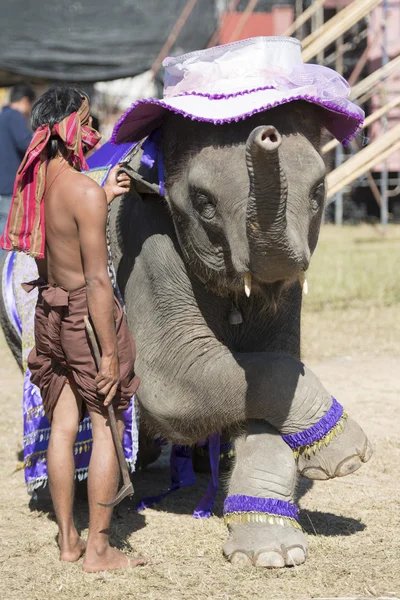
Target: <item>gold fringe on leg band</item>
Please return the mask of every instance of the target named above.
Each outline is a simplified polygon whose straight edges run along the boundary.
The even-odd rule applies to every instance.
[[[335,438],[343,431],[345,421],[348,417],[348,413],[344,412],[342,416],[333,428],[326,434],[321,438],[306,446],[301,446],[297,448],[293,451],[295,459],[304,454],[310,457],[313,452],[314,454],[324,446],[328,446],[332,441]]]
[[[290,517],[281,516],[263,512],[251,511],[253,512],[238,512],[226,513],[224,516],[224,522],[226,526],[233,523],[268,523],[272,525],[290,526],[297,529],[302,530],[301,525],[294,519]]]

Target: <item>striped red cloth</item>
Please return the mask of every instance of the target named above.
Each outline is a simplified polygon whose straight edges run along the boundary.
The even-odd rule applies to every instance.
[[[100,134],[88,125],[90,116],[88,99],[83,96],[81,108],[50,128],[48,124],[40,126],[35,132],[30,145],[18,170],[15,182],[12,202],[6,226],[3,234],[0,239],[0,246],[6,250],[24,251],[35,258],[43,258],[45,247],[44,197],[46,184],[47,158],[46,146],[51,136],[60,136],[69,152],[68,160],[79,170],[88,170],[83,151],[83,146],[90,150],[99,142]]]

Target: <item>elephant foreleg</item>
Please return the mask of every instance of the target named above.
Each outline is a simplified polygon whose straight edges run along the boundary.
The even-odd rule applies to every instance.
[[[244,509],[254,508],[253,512],[246,510],[240,510],[224,515],[228,525],[229,536],[224,548],[224,553],[232,563],[265,567],[281,567],[304,563],[307,553],[307,539],[295,519],[281,518],[277,515],[261,512],[257,506],[264,502],[264,510],[270,500],[280,500],[283,507],[294,507],[293,503],[296,484],[297,472],[293,453],[274,428],[260,421],[249,421],[247,432],[235,443],[236,459],[229,486],[229,495],[224,507],[229,508],[233,499],[239,508],[241,501]]]

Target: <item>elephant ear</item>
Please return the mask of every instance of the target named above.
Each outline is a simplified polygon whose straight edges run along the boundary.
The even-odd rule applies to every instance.
[[[136,190],[139,195],[146,194],[156,194],[161,196],[160,190],[160,186],[147,180],[144,176],[133,168],[130,164],[122,165],[119,171],[127,174],[132,180],[134,186]]]
[[[159,162],[156,160],[150,162],[147,160],[145,161],[143,156],[146,142],[150,138],[147,138],[142,144],[138,143],[126,158],[124,162],[121,166],[120,171],[125,173],[131,178],[136,191],[139,195],[148,194],[157,195],[165,198],[165,191],[161,189],[159,181],[160,181],[158,166]]]

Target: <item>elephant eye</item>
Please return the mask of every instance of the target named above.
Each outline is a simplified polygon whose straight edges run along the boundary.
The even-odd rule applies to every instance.
[[[199,215],[203,218],[207,220],[211,220],[215,217],[216,213],[216,205],[212,198],[207,194],[198,190],[195,190],[192,196],[192,200],[194,208]]]
[[[312,210],[316,212],[320,209],[324,202],[325,198],[325,182],[321,182],[315,187],[311,197],[311,206]]]

